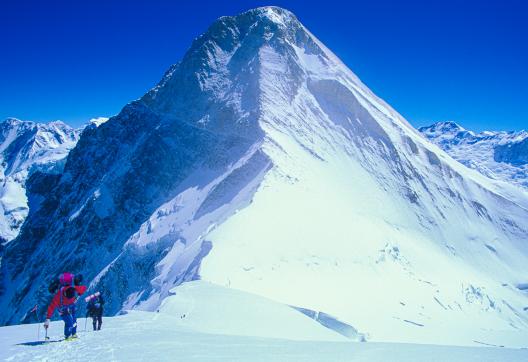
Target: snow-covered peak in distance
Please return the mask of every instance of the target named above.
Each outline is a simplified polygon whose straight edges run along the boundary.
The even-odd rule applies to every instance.
[[[0,123],[0,218],[0,237],[4,242],[13,239],[17,234],[28,213],[28,208],[25,184],[31,173],[37,170],[56,173],[61,172],[62,162],[68,153],[75,145],[79,137],[79,132],[61,121],[55,121],[47,123],[38,123],[30,121],[24,121],[14,118],[8,118]]]
[[[54,121],[47,123],[38,123],[30,121],[24,121],[14,118],[9,118],[0,123],[0,152],[2,152],[2,165],[4,168],[3,176],[9,176],[24,170],[28,170],[29,166],[36,166],[40,164],[47,164],[51,161],[56,161],[64,157],[68,152],[77,142],[80,132],[61,121]]]
[[[83,273],[93,289],[108,295],[106,310],[112,314],[130,308],[156,310],[173,287],[196,278],[259,295],[303,309],[323,312],[377,340],[422,341],[433,343],[458,343],[451,331],[474,335],[481,330],[499,329],[527,333],[528,319],[523,310],[527,298],[519,288],[528,278],[528,249],[527,240],[528,196],[512,185],[494,181],[458,163],[414,129],[397,112],[371,92],[357,77],[292,15],[277,8],[262,8],[217,20],[190,48],[181,61],[170,68],[157,86],[99,127],[88,128],[69,155],[63,173],[38,190],[42,203],[31,213],[19,237],[9,244],[1,263],[5,290],[0,299],[0,323],[17,323],[28,308],[47,299],[47,277],[64,270]]]
[[[454,122],[439,122],[418,129],[430,140],[438,145],[455,159],[463,164],[480,172],[488,177],[509,182],[528,190],[528,132],[524,131],[513,132],[499,131],[485,131],[478,133],[466,130]]]
[[[430,126],[426,127],[421,127],[419,130],[423,133],[434,135],[442,135],[451,137],[455,137],[460,134],[466,134],[467,130],[455,122],[453,121],[444,121],[440,122],[437,122]],[[468,133],[471,134],[473,133]]]

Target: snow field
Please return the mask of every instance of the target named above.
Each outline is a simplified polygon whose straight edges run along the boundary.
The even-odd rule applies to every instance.
[[[84,318],[78,319],[80,339],[70,342],[54,342],[61,338],[62,322],[52,322],[50,328],[51,343],[36,344],[38,326],[34,324],[0,328],[0,359],[6,361],[191,361],[421,361],[524,361],[528,356],[528,350],[490,347],[460,347],[417,344],[377,343],[361,343],[346,341],[340,336],[290,308],[267,299],[203,282],[193,282],[174,289],[175,294],[165,299],[158,312],[133,311],[125,315],[104,319],[102,331],[92,332],[88,320],[88,331],[84,331]]]

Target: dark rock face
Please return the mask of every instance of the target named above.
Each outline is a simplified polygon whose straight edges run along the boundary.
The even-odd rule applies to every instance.
[[[263,135],[257,122],[260,110],[258,102],[259,90],[258,77],[253,76],[259,66],[257,48],[263,41],[263,34],[271,28],[278,32],[278,26],[258,11],[250,11],[237,17],[221,18],[202,36],[195,41],[182,61],[169,69],[160,83],[139,100],[126,105],[119,114],[98,127],[86,127],[77,145],[70,153],[61,175],[51,176],[38,172],[30,179],[28,196],[31,210],[19,236],[5,249],[0,270],[0,307],[9,312],[0,316],[0,324],[18,323],[29,304],[45,305],[51,297],[47,291],[48,281],[62,271],[82,272],[88,281],[93,280],[109,264],[111,272],[97,279],[98,283],[92,287],[107,293],[106,312],[113,313],[120,309],[128,295],[136,290],[147,291],[154,274],[154,267],[166,253],[163,242],[147,252],[123,247],[125,243],[160,205],[175,197],[182,189],[181,182],[199,169],[207,176],[186,187],[200,188],[225,171],[228,166],[240,158]],[[227,66],[212,55],[217,47],[227,52],[237,50]],[[297,24],[286,34],[278,34],[276,42],[281,42],[283,36],[299,37],[302,26],[292,17],[292,24]]]
[[[17,284],[16,290],[3,290],[1,307],[13,312],[2,316],[2,323],[17,323],[29,300],[36,300],[44,305],[49,297],[45,288],[50,279],[62,271],[82,272],[87,280],[91,280],[120,253],[124,243],[153,212],[155,208],[175,195],[180,182],[198,167],[220,171],[247,149],[252,142],[234,135],[216,135],[180,121],[163,119],[139,101],[126,106],[120,114],[98,128],[85,130],[77,146],[69,156],[62,175],[35,174],[29,182],[30,202],[34,205],[19,237],[5,251],[1,267],[4,284]],[[124,292],[109,294],[108,312],[115,312],[121,304],[125,289],[119,284],[126,284],[129,273],[144,276],[136,284],[145,285],[153,271],[153,264],[164,255],[160,250],[156,258],[124,266],[120,274],[114,276],[108,289]]]
[[[10,312],[0,316],[0,324],[16,323],[29,304],[46,304],[49,298],[46,289],[48,281],[62,271],[82,272],[87,280],[91,280],[120,254],[125,254],[111,267],[112,273],[99,279],[98,290],[113,290],[107,302],[107,310],[110,314],[119,310],[125,298],[134,290],[147,288],[154,272],[154,266],[164,255],[163,245],[140,258],[134,257],[136,251],[130,248],[123,251],[123,245],[155,209],[178,194],[180,183],[196,170],[206,170],[211,179],[223,173],[228,166],[243,155],[262,135],[257,120],[259,116],[258,96],[259,92],[258,77],[252,76],[259,68],[257,49],[263,38],[263,34],[271,27],[278,32],[278,26],[258,11],[251,11],[236,17],[218,19],[205,34],[197,39],[181,62],[171,67],[160,83],[141,99],[124,107],[120,114],[98,127],[86,127],[77,145],[68,156],[63,172],[55,178],[38,172],[31,178],[29,196],[32,209],[19,237],[4,251],[0,274],[1,296],[0,307]],[[210,56],[217,47],[228,52],[238,49],[227,66]],[[281,42],[283,36],[299,37],[302,26],[292,17],[292,24],[297,24],[286,34],[279,34],[276,41]],[[185,186],[201,188],[211,180],[202,177],[198,184]],[[219,75],[237,82],[215,82]],[[17,288],[5,288],[8,284]],[[242,108],[233,106],[240,103]]]

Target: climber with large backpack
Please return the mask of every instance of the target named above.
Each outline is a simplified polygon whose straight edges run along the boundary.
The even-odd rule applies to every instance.
[[[85,293],[87,286],[81,285],[82,281],[82,274],[75,275],[71,273],[62,273],[59,277],[52,282],[49,287],[49,291],[55,294],[47,310],[46,319],[44,326],[45,330],[49,327],[50,319],[57,308],[59,313],[65,324],[64,327],[64,334],[66,340],[77,338],[76,331],[77,327],[76,314],[76,308],[75,304],[77,300],[77,296]]]

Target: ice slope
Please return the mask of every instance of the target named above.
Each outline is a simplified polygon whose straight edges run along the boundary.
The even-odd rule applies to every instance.
[[[528,335],[527,295],[522,286],[528,282],[528,196],[516,187],[490,179],[458,163],[409,125],[398,113],[375,95],[287,10],[267,6],[216,21],[205,34],[196,39],[181,61],[170,68],[157,86],[99,127],[87,130],[67,160],[63,174],[34,183],[48,186],[35,191],[43,200],[29,217],[20,236],[8,246],[2,264],[1,324],[14,323],[36,302],[47,303],[46,279],[64,269],[84,273],[92,290],[102,290],[108,297],[108,311],[112,313],[125,309],[157,310],[174,286],[198,279],[256,294],[284,304],[328,314],[366,334],[368,340],[463,345],[479,342],[523,347]]]
[[[348,341],[291,308],[254,295],[201,282],[191,282],[174,289],[171,296],[167,298],[157,312],[147,312],[133,311],[125,315],[104,319],[102,331],[84,331],[84,318],[79,319],[79,339],[73,342],[54,342],[61,338],[62,322],[52,322],[50,328],[51,342],[42,345],[43,329],[34,324],[0,328],[0,359],[7,361],[38,361],[42,360],[95,361],[142,361],[146,360],[163,361],[175,360],[188,361],[399,361],[524,361],[528,356],[528,350],[492,347],[476,343],[471,347],[378,343],[356,343]]]
[[[430,126],[423,127],[419,129],[427,138],[439,146],[455,159],[468,167],[472,168],[491,178],[510,182],[523,188],[528,189],[528,132],[524,131],[516,132],[506,132],[486,131],[479,133],[466,130],[455,122],[438,122]]]
[[[59,173],[64,160],[70,149],[74,147],[79,137],[80,132],[59,121],[42,124],[9,118],[0,123],[0,180],[1,184],[0,191],[0,237],[4,242],[12,240],[18,233],[28,213],[28,203],[25,184],[30,175],[37,170],[49,173]]]

